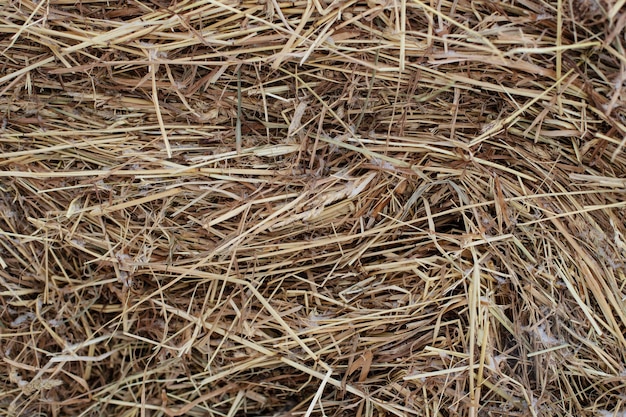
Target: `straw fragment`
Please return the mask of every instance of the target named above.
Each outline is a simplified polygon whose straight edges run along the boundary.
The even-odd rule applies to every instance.
[[[110,2],[105,1],[0,2],[0,287],[1,415],[324,416],[603,416],[623,413],[626,348],[626,152],[624,0],[477,1],[256,1]]]

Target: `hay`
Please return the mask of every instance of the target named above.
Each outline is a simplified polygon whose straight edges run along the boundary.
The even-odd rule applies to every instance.
[[[623,415],[626,409],[626,226],[626,73],[624,0],[493,1],[237,1],[125,2],[25,1],[0,3],[0,112],[0,253],[2,414],[66,416],[596,416]]]

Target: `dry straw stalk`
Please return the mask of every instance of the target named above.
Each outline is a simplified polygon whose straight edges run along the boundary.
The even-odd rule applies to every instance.
[[[626,392],[626,154],[626,16],[623,0],[485,1],[402,0],[98,1],[0,1],[0,293],[2,304],[0,328],[0,408],[2,415],[102,416],[588,416],[624,416]]]

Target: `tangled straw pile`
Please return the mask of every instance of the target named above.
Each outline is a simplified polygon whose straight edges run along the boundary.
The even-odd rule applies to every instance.
[[[423,0],[259,1],[24,1],[0,2],[0,113],[0,250],[2,414],[30,416],[622,416],[626,411],[626,77],[624,0],[427,1]]]

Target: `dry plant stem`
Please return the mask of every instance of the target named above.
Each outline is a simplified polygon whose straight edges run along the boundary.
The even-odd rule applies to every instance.
[[[129,2],[0,1],[0,315],[1,415],[280,416],[616,416],[623,412],[626,353],[626,173],[625,4],[624,0],[428,1],[234,1]]]

